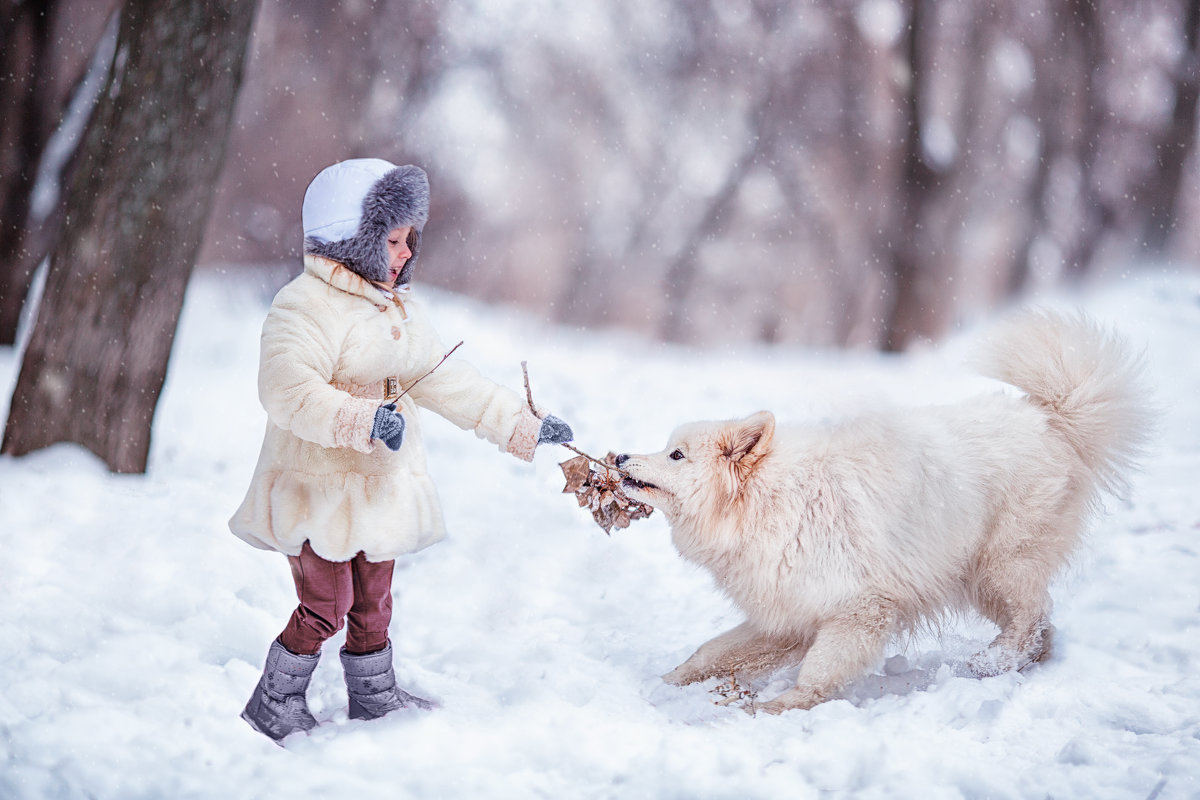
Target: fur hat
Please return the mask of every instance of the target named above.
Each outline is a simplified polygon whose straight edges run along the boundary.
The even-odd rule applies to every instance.
[[[326,167],[310,183],[304,195],[302,218],[305,237],[304,251],[340,262],[368,280],[384,283],[388,278],[389,258],[386,242],[387,234],[397,227],[412,227],[408,242],[412,254],[396,281],[397,285],[408,284],[418,254],[421,233],[429,213],[429,186],[426,174],[419,166],[407,165],[398,167],[383,159],[350,159]]]

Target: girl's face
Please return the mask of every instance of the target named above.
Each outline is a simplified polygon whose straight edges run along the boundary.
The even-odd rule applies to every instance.
[[[388,286],[394,286],[397,279],[404,266],[411,257],[412,253],[408,245],[408,240],[412,227],[398,227],[389,232],[387,238],[387,247],[389,259]]]

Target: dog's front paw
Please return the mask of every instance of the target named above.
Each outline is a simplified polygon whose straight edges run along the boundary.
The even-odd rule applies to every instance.
[[[686,663],[662,676],[662,678],[666,683],[677,686],[683,686],[706,680],[708,676],[704,674],[700,671],[690,667]]]
[[[777,716],[796,707],[788,705],[776,699],[771,701],[761,703],[757,702],[747,703],[742,709],[746,711],[752,716],[756,716],[761,713]]]
[[[812,690],[799,688],[787,691],[770,701],[748,703],[742,708],[752,715],[756,715],[760,712],[773,715],[778,715],[786,711],[795,710],[807,710],[825,701],[825,697]]]

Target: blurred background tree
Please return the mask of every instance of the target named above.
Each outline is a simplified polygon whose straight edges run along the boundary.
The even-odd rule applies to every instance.
[[[296,263],[301,238],[297,208],[307,179],[328,162],[367,154],[424,164],[433,177],[434,205],[421,280],[579,325],[619,325],[665,339],[700,344],[750,340],[905,349],[1021,293],[1106,274],[1144,258],[1195,259],[1200,252],[1196,131],[1196,0],[964,0],[952,4],[924,0],[608,0],[344,1],[334,4],[265,2],[257,24],[246,87],[203,256],[207,263]]]
[[[1200,167],[1196,154],[1200,0],[531,0],[262,0],[251,37],[246,76],[199,261],[260,271],[272,286],[299,270],[301,196],[310,177],[336,159],[369,155],[422,164],[432,176],[433,204],[419,280],[495,302],[519,304],[548,319],[584,326],[620,326],[668,340],[707,345],[737,340],[904,350],[1024,293],[1099,278],[1139,263],[1200,261]],[[4,7],[0,200],[0,341],[11,341],[32,272],[61,232],[63,198],[53,190],[74,161],[72,98],[88,97],[88,62],[101,63],[113,2],[0,0]]]
[[[80,123],[95,100],[115,38],[115,29],[110,30],[107,46],[98,46],[116,1],[81,2],[77,0],[0,0],[0,121],[0,345],[14,343],[21,309],[37,267],[48,251],[49,238],[61,218],[61,204],[54,202],[54,193],[74,148],[69,146],[46,152],[54,131],[64,129],[59,141],[78,136]],[[67,114],[74,101],[77,113]],[[45,178],[38,184],[39,171]]]
[[[113,28],[115,44],[101,61],[105,77],[91,107],[78,112],[88,118],[61,196],[59,222],[49,239],[45,286],[26,346],[5,429],[2,452],[18,455],[65,440],[86,445],[116,472],[145,472],[154,412],[163,382],[187,283],[198,252],[223,158],[256,0],[124,0]]]

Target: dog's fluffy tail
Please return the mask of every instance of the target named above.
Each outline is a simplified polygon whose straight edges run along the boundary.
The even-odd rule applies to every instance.
[[[1153,413],[1145,386],[1145,364],[1141,353],[1133,353],[1124,338],[1082,315],[1069,316],[1047,311],[1027,312],[1007,322],[990,337],[978,360],[981,373],[1018,387],[1047,412],[1053,425],[1068,441],[1099,488],[1123,497],[1128,491],[1128,477],[1147,444],[1153,428]]]

